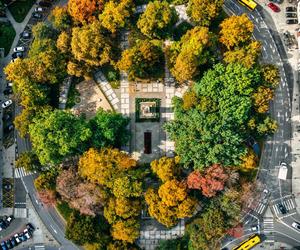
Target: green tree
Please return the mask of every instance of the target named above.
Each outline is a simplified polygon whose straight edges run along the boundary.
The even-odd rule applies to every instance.
[[[59,164],[64,158],[83,151],[85,149],[87,141],[89,140],[92,134],[86,123],[82,118],[78,118],[71,113],[60,110],[56,110],[52,111],[46,111],[33,119],[33,123],[29,127],[29,132],[33,148],[39,159],[42,164]]]
[[[65,234],[67,239],[72,240],[76,244],[82,245],[86,243],[100,243],[102,247],[106,246],[109,242],[108,229],[108,225],[105,221],[101,216],[96,216],[96,217],[80,215],[79,212],[74,211],[70,216],[67,222],[66,230]]]
[[[112,0],[105,4],[103,12],[99,15],[99,18],[103,27],[110,31],[110,32],[115,33],[118,29],[123,28],[124,28],[127,22],[133,11],[133,4],[132,0],[121,0],[120,2],[112,1]]]
[[[120,113],[103,111],[103,109],[99,109],[96,114],[89,122],[90,127],[93,132],[92,141],[92,146],[96,148],[109,147],[107,146],[115,147],[119,148],[127,142],[129,138],[129,133],[126,127],[129,123],[129,118],[123,117]]]
[[[118,63],[118,69],[126,71],[131,79],[139,78],[143,79],[152,77],[157,76],[158,72],[162,71],[159,69],[163,67],[164,58],[163,53],[161,47],[154,44],[150,41],[146,40],[143,40],[139,42],[133,47],[123,51],[121,59]]]
[[[138,28],[140,29],[142,33],[150,38],[157,38],[159,39],[167,37],[170,32],[172,27],[177,21],[178,17],[175,8],[170,6],[167,1],[158,1],[157,0],[148,3],[146,9],[139,19],[137,23]]]
[[[137,197],[141,196],[142,192],[142,183],[139,181],[137,181],[127,176],[123,176],[125,177],[119,177],[114,180],[113,187],[112,191],[114,195],[118,198],[125,197],[127,198],[132,197]]]
[[[55,191],[56,183],[56,179],[57,177],[59,172],[55,169],[52,169],[50,170],[42,173],[35,179],[34,184],[35,188],[39,191],[46,190],[50,190]]]
[[[91,66],[101,66],[111,61],[112,47],[109,39],[104,36],[101,32],[101,28],[100,23],[96,21],[88,25],[85,25],[81,27],[75,27],[72,29],[71,50],[73,55],[76,60],[86,63]]]
[[[44,22],[38,22],[37,24],[32,27],[32,31],[34,38],[40,40],[42,39],[55,38],[56,34],[56,32],[51,26]]]
[[[204,26],[209,26],[212,20],[216,18],[221,10],[224,1],[222,0],[189,0],[188,5],[187,12],[192,21],[199,25]]]

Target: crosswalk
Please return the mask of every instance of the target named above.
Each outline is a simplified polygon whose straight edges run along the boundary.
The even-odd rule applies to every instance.
[[[296,206],[293,200],[291,199],[284,199],[286,200],[280,201],[280,200],[275,204],[272,205],[273,210],[275,213],[275,215],[281,215],[281,211],[280,213],[278,206],[279,203],[283,204],[286,209],[288,213],[292,210],[295,209]]]
[[[254,210],[254,212],[255,212],[260,215],[262,215],[267,207],[267,204],[262,203],[260,202],[256,207]]]
[[[273,232],[274,230],[274,222],[273,218],[265,218],[263,223],[264,225],[264,232],[266,233]]]
[[[15,178],[20,178],[26,176],[31,175],[37,172],[33,171],[35,172],[29,172],[27,171],[23,168],[15,168],[14,170]]]

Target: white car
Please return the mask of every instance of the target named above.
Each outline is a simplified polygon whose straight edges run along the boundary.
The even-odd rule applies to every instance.
[[[20,47],[16,47],[12,50],[15,52],[24,52],[25,51],[25,47],[21,46]]]
[[[292,225],[295,229],[300,230],[300,224],[297,222],[293,222]]]
[[[21,239],[20,241],[19,236],[18,234],[15,234],[14,237],[16,241],[18,244],[21,243]]]
[[[25,229],[23,230],[25,231],[23,231],[26,238],[29,239],[31,238],[31,235],[27,228]]]
[[[41,7],[36,7],[34,10],[34,12],[43,12],[45,10]]]
[[[7,85],[7,87],[13,87],[13,83],[12,82],[8,82]]]
[[[2,104],[2,108],[5,108],[9,106],[13,103],[11,99],[9,100],[8,100],[3,103]]]

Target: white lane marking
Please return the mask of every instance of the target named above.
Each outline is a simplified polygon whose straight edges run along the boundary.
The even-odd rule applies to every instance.
[[[50,226],[55,233],[57,234],[57,232],[51,224]]]

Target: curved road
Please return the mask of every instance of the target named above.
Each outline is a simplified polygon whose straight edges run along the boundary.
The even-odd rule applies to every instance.
[[[244,218],[245,232],[243,239],[254,233],[250,228],[258,225],[258,233],[263,233],[268,241],[272,242],[279,241],[295,246],[300,246],[300,232],[291,227],[292,221],[300,221],[300,217],[295,208],[291,188],[291,178],[285,181],[281,181],[277,178],[279,161],[285,160],[289,164],[291,160],[291,115],[293,86],[296,81],[293,76],[297,74],[289,65],[284,47],[271,17],[261,8],[259,8],[252,12],[250,12],[233,0],[225,0],[224,8],[227,13],[231,15],[239,15],[246,13],[255,25],[253,37],[262,43],[262,61],[265,63],[272,63],[279,67],[281,75],[281,81],[276,91],[274,100],[270,106],[270,113],[273,118],[277,120],[279,127],[277,132],[272,136],[267,138],[263,150],[260,163],[260,167],[257,179],[259,180],[260,184],[261,199],[250,209]],[[291,204],[292,209],[288,212],[287,216],[281,216],[276,209],[276,204],[283,202]],[[237,240],[224,242],[224,247],[228,246],[232,243],[238,244],[242,239],[235,239]],[[267,195],[263,193],[264,188],[270,191]]]

